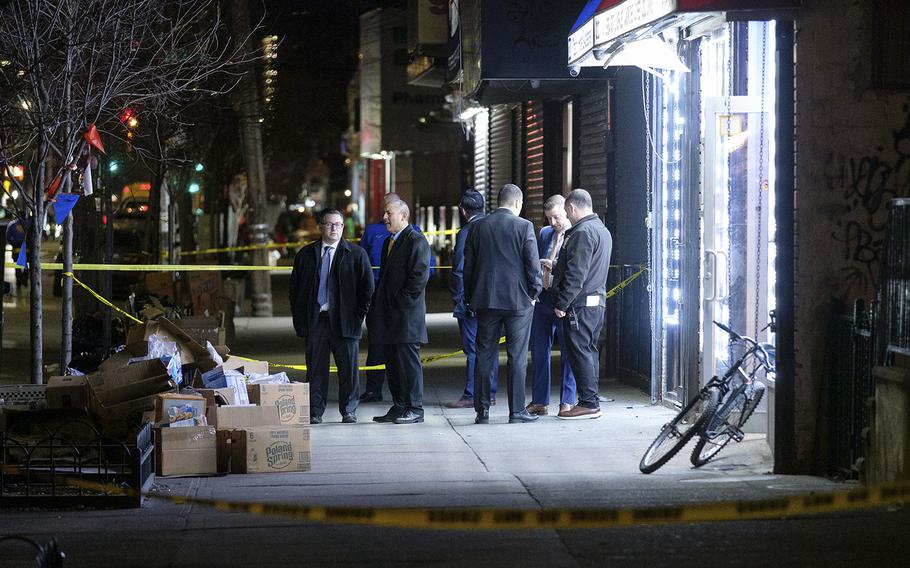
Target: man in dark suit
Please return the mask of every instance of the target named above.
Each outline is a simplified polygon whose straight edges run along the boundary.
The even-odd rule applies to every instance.
[[[553,195],[544,203],[544,211],[550,225],[541,229],[538,241],[538,248],[543,275],[543,289],[534,308],[530,337],[531,349],[532,384],[532,400],[527,409],[530,414],[547,416],[550,397],[551,375],[551,355],[554,333],[559,342],[562,373],[561,378],[561,391],[559,411],[570,410],[576,401],[576,383],[567,355],[561,321],[555,316],[554,309],[555,294],[552,288],[553,281],[552,271],[559,258],[559,252],[563,245],[565,231],[571,227],[564,208],[564,198],[560,195]]]
[[[383,247],[378,285],[367,320],[369,332],[374,341],[383,345],[386,367],[393,405],[385,415],[372,418],[377,422],[403,424],[424,422],[424,410],[422,406],[423,386],[423,372],[420,357],[420,344],[427,343],[425,288],[429,278],[430,248],[425,237],[409,224],[409,208],[403,200],[393,200],[386,203],[383,219],[390,233]]]
[[[491,398],[491,382],[492,368],[496,365],[500,331],[505,328],[508,362],[509,422],[531,422],[539,419],[525,410],[525,380],[530,326],[534,303],[541,289],[541,271],[532,222],[518,217],[523,205],[522,191],[514,184],[506,184],[499,192],[499,208],[476,223],[468,236],[465,247],[465,297],[468,307],[477,313],[478,325],[476,344],[475,388],[474,407],[477,414],[475,424],[488,423]]]
[[[382,256],[383,246],[390,233],[383,221],[367,225],[362,236],[359,244],[368,253],[373,270],[374,284],[378,285],[379,277],[379,268]],[[383,386],[386,374],[385,370],[366,370],[366,383],[364,391],[360,398],[360,402],[381,402]],[[384,364],[382,345],[374,343],[368,335],[368,350],[366,366],[376,366]],[[383,195],[383,210],[390,201],[401,199],[396,193],[391,192]],[[433,277],[435,266],[435,256],[431,254],[429,276]],[[421,228],[415,224],[411,224],[414,229],[421,233]]]
[[[462,347],[466,358],[466,385],[461,397],[456,401],[446,404],[446,408],[474,408],[474,395],[476,352],[475,346],[477,330],[477,316],[466,304],[464,296],[464,255],[465,243],[472,227],[477,221],[483,218],[484,201],[481,193],[469,188],[464,193],[459,209],[464,224],[457,233],[452,263],[453,265],[450,289],[453,300],[453,315],[458,321]],[[491,381],[491,404],[495,405],[495,397],[498,372],[498,365],[494,365]]]
[[[339,384],[339,408],[344,423],[355,423],[359,389],[358,361],[359,345],[363,321],[368,311],[374,289],[372,273],[366,252],[341,238],[345,220],[339,211],[330,208],[322,213],[320,227],[322,238],[304,247],[297,253],[291,278],[289,297],[295,330],[298,336],[306,339],[307,378],[310,385],[310,423],[321,423],[326,404],[329,374],[329,352],[333,355],[338,370]]]
[[[567,216],[574,226],[566,232],[565,242],[556,266],[554,287],[556,296],[554,313],[563,322],[563,336],[565,340],[571,366],[576,378],[579,403],[573,408],[558,413],[557,417],[561,419],[592,419],[601,417],[598,398],[599,360],[597,344],[604,319],[606,285],[612,248],[612,236],[598,216],[593,213],[593,204],[590,194],[582,189],[575,189],[566,197],[565,208]]]

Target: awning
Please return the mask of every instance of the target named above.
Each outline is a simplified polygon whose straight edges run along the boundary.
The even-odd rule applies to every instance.
[[[727,12],[757,12],[766,16],[769,11],[798,8],[801,0],[590,0],[579,14],[568,38],[568,64],[570,75],[577,76],[581,67],[603,67],[609,65],[629,64],[654,69],[673,69],[682,64],[676,57],[662,62],[654,60],[655,49],[666,55],[667,51],[650,40],[643,48],[635,48],[622,57],[620,50],[627,51],[623,44],[655,38],[663,30],[688,26],[700,19]],[[633,55],[648,52],[651,65],[641,65]]]

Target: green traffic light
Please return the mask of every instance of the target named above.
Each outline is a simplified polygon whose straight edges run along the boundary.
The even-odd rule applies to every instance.
[[[190,194],[195,194],[199,192],[200,191],[200,187],[198,183],[194,182],[189,185],[188,190]]]
[[[197,163],[195,166],[195,171],[198,172],[202,172],[204,169],[204,167],[202,163]]]
[[[119,166],[118,162],[114,161],[111,161],[109,164],[109,172],[113,173],[119,170]]]

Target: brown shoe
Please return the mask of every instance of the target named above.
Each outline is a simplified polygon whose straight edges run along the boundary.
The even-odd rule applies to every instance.
[[[467,408],[473,408],[474,404],[473,398],[460,398],[459,400],[445,404],[446,408],[454,409]]]
[[[532,403],[527,405],[526,409],[529,414],[539,416],[544,416],[548,415],[548,409],[546,405]]]
[[[570,411],[575,405],[565,403],[561,403],[559,408],[559,412],[561,413]]]
[[[576,406],[568,410],[564,411],[561,410],[557,416],[557,418],[566,420],[589,419],[595,419],[601,417],[603,412],[598,408],[588,408],[580,406]]]

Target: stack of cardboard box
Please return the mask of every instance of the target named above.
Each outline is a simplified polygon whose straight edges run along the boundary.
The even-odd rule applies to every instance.
[[[309,385],[301,383],[270,383],[268,363],[227,356],[228,350],[222,346],[207,349],[194,340],[184,329],[162,316],[131,328],[125,349],[102,363],[97,373],[80,377],[53,377],[48,382],[46,398],[49,408],[85,408],[106,434],[124,432],[145,422],[155,422],[156,474],[162,476],[308,471],[310,466],[309,413]],[[150,354],[149,340],[176,344],[176,353],[171,364]]]

